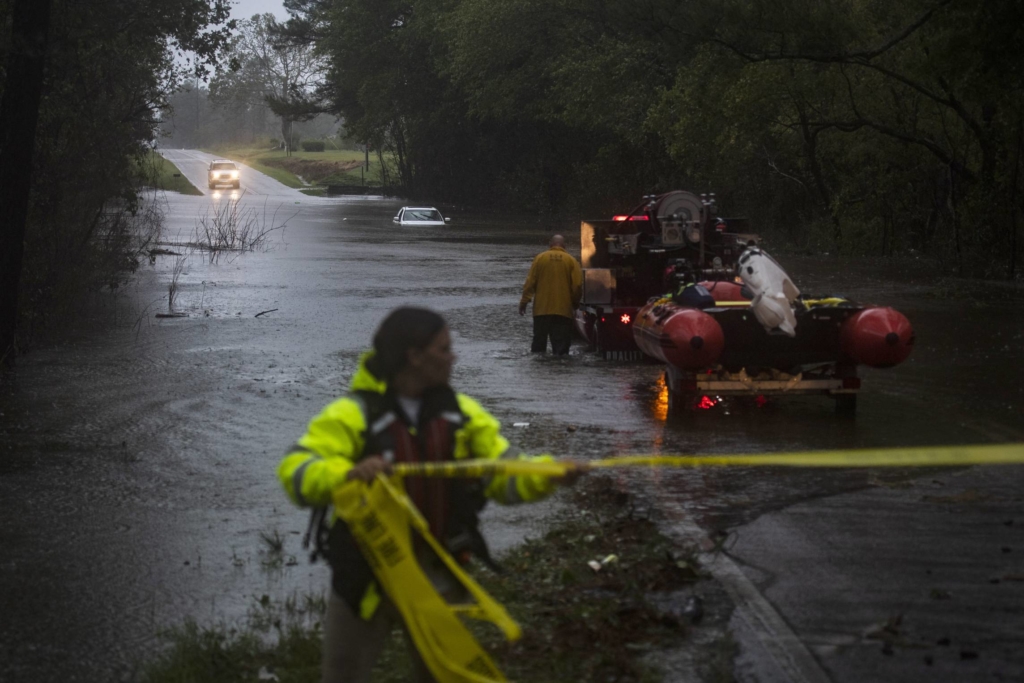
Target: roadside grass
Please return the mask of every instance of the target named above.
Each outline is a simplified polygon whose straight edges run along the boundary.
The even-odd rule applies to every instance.
[[[149,667],[142,680],[154,683],[244,683],[260,679],[260,671],[277,672],[280,681],[314,683],[320,679],[320,659],[322,634],[320,620],[326,608],[322,595],[288,599],[282,604],[275,604],[264,594],[250,610],[245,628],[241,630],[225,627],[205,628],[189,622],[164,634],[171,644],[170,648]]]
[[[302,188],[307,186],[294,174],[284,169],[271,166],[263,163],[261,154],[270,152],[264,149],[257,150],[252,148],[241,148],[237,149],[203,149],[203,151],[213,154],[219,157],[239,162],[271,177],[289,187],[296,188]]]
[[[202,192],[189,182],[174,164],[155,151],[149,150],[142,161],[144,174],[150,186],[160,190],[176,192],[187,195],[202,195]]]
[[[382,186],[379,161],[371,158],[368,169],[360,173],[365,157],[363,152],[354,150],[328,149],[322,152],[295,151],[289,156],[281,149],[261,147],[222,147],[203,150],[215,155],[243,163],[269,176],[290,187],[300,189],[313,189],[329,184],[367,185],[373,187]]]
[[[659,607],[659,596],[690,588],[703,577],[691,554],[683,556],[649,519],[635,517],[607,482],[596,478],[575,492],[573,510],[559,515],[543,538],[529,540],[502,557],[504,571],[500,576],[481,568],[473,573],[483,586],[508,609],[524,630],[522,640],[508,644],[492,625],[469,621],[469,626],[509,679],[522,683],[549,683],[553,681],[611,681],[650,683],[662,680],[661,673],[644,659],[647,654],[677,646],[691,627],[679,613]],[[148,668],[144,681],[151,683],[239,683],[274,674],[281,683],[313,683],[319,679],[324,597],[291,598],[280,605],[263,596],[241,629],[201,628],[191,623],[168,634],[172,646]],[[375,669],[373,681],[399,683],[409,680],[412,669],[404,634],[396,627]],[[588,563],[604,563],[597,572]]]

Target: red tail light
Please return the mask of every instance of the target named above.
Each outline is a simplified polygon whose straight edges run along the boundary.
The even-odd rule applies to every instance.
[[[719,402],[715,399],[713,399],[704,394],[696,405],[697,408],[704,410],[711,409]]]
[[[622,314],[620,318],[620,321],[624,324],[629,324],[631,321],[631,316],[628,314]]]
[[[649,217],[645,214],[639,214],[637,215],[619,215],[613,216],[613,221],[649,221]]]

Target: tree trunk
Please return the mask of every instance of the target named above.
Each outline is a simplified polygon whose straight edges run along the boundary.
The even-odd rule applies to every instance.
[[[13,6],[11,47],[0,109],[0,364],[13,362],[18,318],[18,293],[23,261],[24,242],[31,185],[34,147],[46,58],[51,4],[50,0],[15,0]]]
[[[1017,131],[1017,138],[1009,201],[1011,218],[1010,225],[1011,229],[1010,242],[1010,258],[1008,272],[1009,279],[1014,280],[1016,277],[1018,244],[1017,243],[1018,221],[1017,190],[1021,158],[1022,136],[1024,132],[1024,120],[1018,114]]]
[[[958,209],[956,193],[956,179],[954,169],[952,165],[948,166],[949,183],[947,205],[951,215],[953,233],[954,247],[957,265],[957,276],[963,276],[963,264],[961,242],[960,217]]]
[[[281,119],[281,127],[282,139],[286,157],[291,155],[291,139],[290,122],[287,118],[283,117]]]
[[[825,180],[824,175],[817,157],[816,140],[819,130],[812,131],[805,113],[802,108],[798,107],[804,150],[824,209],[830,217],[833,228],[833,237],[834,245],[837,252],[842,246],[842,232],[840,220],[832,201],[831,193]]]

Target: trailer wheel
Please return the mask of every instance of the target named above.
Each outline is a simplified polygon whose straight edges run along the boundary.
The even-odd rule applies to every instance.
[[[682,412],[680,403],[681,403],[678,393],[669,389],[667,401],[667,413],[668,417],[676,417]]]
[[[673,389],[673,385],[667,371],[664,378],[667,388],[667,417],[671,418],[680,416],[686,413],[688,395],[682,394],[678,389]]]
[[[835,396],[836,404],[836,415],[844,417],[853,417],[856,415],[857,399],[857,394],[838,394]]]
[[[594,348],[603,360],[610,360],[607,350],[603,347],[602,343],[600,327],[595,320],[594,327]]]

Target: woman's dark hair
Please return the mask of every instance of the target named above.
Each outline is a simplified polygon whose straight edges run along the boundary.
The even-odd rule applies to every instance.
[[[367,362],[368,369],[378,378],[389,381],[407,364],[407,350],[412,349],[425,349],[446,325],[445,321],[439,314],[426,309],[411,307],[402,307],[391,312],[380,325],[373,339],[374,356]]]

